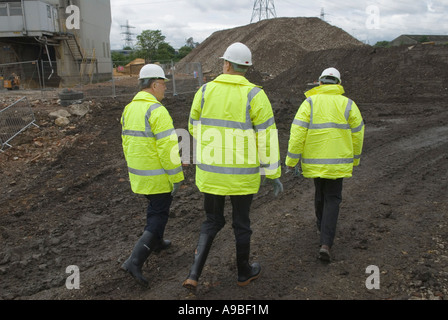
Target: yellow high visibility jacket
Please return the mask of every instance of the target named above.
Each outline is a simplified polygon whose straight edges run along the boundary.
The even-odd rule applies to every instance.
[[[365,125],[358,107],[353,101],[344,96],[344,88],[340,85],[321,85],[305,93],[307,98],[301,105],[296,115],[291,127],[286,165],[294,168],[300,160],[304,178],[325,178],[329,179],[348,178],[352,176],[353,166],[359,165],[363,145]]]
[[[125,157],[127,162],[131,186],[133,192],[139,194],[158,194],[171,192],[173,188],[173,184],[183,181],[184,177],[179,153],[178,138],[173,126],[173,121],[166,108],[151,94],[141,90],[134,98],[131,103],[126,106],[122,114],[121,122],[122,128],[122,144]]]
[[[261,175],[265,175],[272,180],[281,176],[281,172],[278,134],[272,109],[269,99],[263,90],[250,82],[244,76],[223,74],[218,77],[213,81],[206,84],[196,93],[190,112],[189,131],[196,140],[196,184],[201,192],[219,195],[239,195],[254,194],[259,191]]]

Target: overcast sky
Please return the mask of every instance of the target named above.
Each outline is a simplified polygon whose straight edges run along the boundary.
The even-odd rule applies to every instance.
[[[448,0],[295,0],[273,0],[277,17],[320,17],[322,8],[324,9],[325,19],[330,24],[343,29],[357,39],[372,45],[381,40],[392,40],[402,34],[448,35]],[[185,45],[186,39],[193,37],[194,41],[200,43],[210,36],[215,31],[247,25],[251,20],[255,0],[111,0],[112,12],[111,49],[121,49],[125,44],[122,25],[130,24],[134,39],[144,30],[160,30],[170,45],[177,49]]]

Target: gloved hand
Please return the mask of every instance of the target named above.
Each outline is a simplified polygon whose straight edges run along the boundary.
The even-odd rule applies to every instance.
[[[301,173],[299,165],[298,165],[293,168],[288,166],[285,173],[290,173],[288,172],[294,171],[294,173],[293,174],[298,177],[302,176],[301,175]]]
[[[182,182],[177,182],[179,183],[174,183],[173,185],[173,189],[171,193],[172,196],[174,197],[177,193],[180,188],[180,187],[182,184]]]
[[[283,186],[279,178],[273,179],[265,178],[263,181],[263,186],[266,182],[271,183],[272,183],[274,188],[274,196],[277,197],[280,192],[283,192]]]

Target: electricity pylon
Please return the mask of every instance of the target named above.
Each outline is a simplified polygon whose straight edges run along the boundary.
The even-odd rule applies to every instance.
[[[276,12],[274,2],[274,0],[255,0],[254,3],[253,11],[251,20],[251,24],[254,20],[262,21],[263,19],[276,18]]]
[[[133,35],[136,35],[130,31],[132,30],[130,29],[136,28],[134,27],[129,25],[129,20],[128,22],[127,20],[126,25],[121,25],[121,28],[125,28],[125,32],[120,33],[124,35],[125,45],[125,47],[132,47],[133,45]]]

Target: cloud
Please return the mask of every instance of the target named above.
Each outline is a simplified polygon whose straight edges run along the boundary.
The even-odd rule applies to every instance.
[[[236,14],[240,14],[242,10],[251,12],[253,7],[253,0],[230,0],[222,1],[200,0],[191,0],[187,2],[189,2],[192,8],[204,12],[211,12],[215,11],[222,12],[233,12]]]
[[[421,0],[417,1],[401,0],[346,0],[342,1],[334,0],[304,1],[290,0],[279,0],[275,2],[277,17],[319,17],[323,7],[325,14],[325,21],[344,30],[362,41],[367,41],[370,45],[382,40],[392,40],[402,34],[447,34],[448,24],[446,17],[448,10],[448,4],[446,0]],[[131,31],[140,34],[144,29],[161,30],[168,43],[177,49],[184,45],[186,39],[193,37],[196,42],[202,42],[214,32],[219,30],[232,28],[249,24],[252,16],[254,0],[228,0],[224,1],[210,0],[137,0],[130,2],[126,0],[111,0],[113,23],[111,33],[111,48],[121,48],[124,44],[121,27],[128,19],[131,26],[137,27]],[[379,28],[370,28],[367,22],[372,18],[366,10],[369,6],[377,7],[379,14]]]

